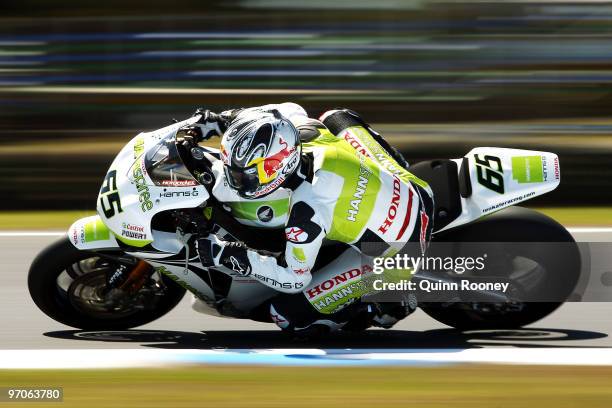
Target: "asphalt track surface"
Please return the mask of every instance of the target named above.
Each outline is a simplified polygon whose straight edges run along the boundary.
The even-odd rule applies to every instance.
[[[459,332],[433,320],[420,310],[399,324],[392,330],[371,330],[359,335],[340,334],[321,341],[301,343],[283,336],[274,325],[241,320],[212,317],[191,311],[189,295],[169,314],[152,323],[134,330],[118,332],[83,332],[57,323],[40,312],[30,299],[26,285],[27,273],[31,259],[57,236],[16,236],[0,233],[1,272],[0,297],[0,349],[74,349],[127,348],[202,349],[334,348],[419,349],[456,349],[493,347],[612,347],[612,304],[604,302],[594,303],[568,303],[546,318],[524,329],[509,331],[491,331]],[[597,241],[612,242],[612,228],[596,232],[584,231],[573,233],[579,241]]]

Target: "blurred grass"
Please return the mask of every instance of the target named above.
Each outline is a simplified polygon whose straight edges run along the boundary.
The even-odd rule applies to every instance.
[[[7,230],[39,230],[44,229],[63,230],[67,230],[75,220],[95,214],[95,211],[89,211],[77,210],[75,211],[8,211],[0,213],[0,229]]]
[[[5,230],[42,230],[46,229],[55,230],[67,230],[71,224],[78,219],[95,214],[95,211],[80,211],[12,211],[0,212],[0,229]],[[612,226],[612,207],[562,207],[560,208],[535,208],[538,210],[552,217],[565,226]]]
[[[407,406],[484,408],[497,407],[522,407],[557,408],[587,406],[591,408],[609,407],[612,399],[612,388],[609,383],[612,376],[612,367],[528,366],[461,366],[451,367],[377,367],[351,368],[291,367],[210,367],[104,370],[0,370],[0,386],[57,386],[65,388],[63,407],[98,407],[121,406],[152,408],[164,406],[187,407],[218,406],[241,407],[304,407],[342,405],[346,407],[403,407]],[[36,406],[41,404],[19,403],[19,407]]]
[[[612,207],[561,207],[557,208],[537,208],[537,209],[566,226],[612,226]]]

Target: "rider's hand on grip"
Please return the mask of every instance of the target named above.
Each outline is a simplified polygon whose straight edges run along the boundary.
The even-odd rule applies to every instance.
[[[229,123],[228,122],[227,117],[215,113],[207,109],[198,108],[193,116],[201,116],[196,125],[200,127],[202,135],[202,140],[207,140],[214,136],[221,136],[226,129]]]
[[[201,128],[195,125],[191,125],[185,127],[181,129],[181,133],[180,135],[182,139],[182,143],[186,148],[190,149],[195,146],[201,141],[204,140]]]

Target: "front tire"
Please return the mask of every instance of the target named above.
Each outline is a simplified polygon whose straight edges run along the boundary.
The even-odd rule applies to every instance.
[[[28,286],[30,294],[34,302],[41,311],[56,321],[75,328],[89,330],[116,330],[127,329],[143,325],[151,322],[166,314],[176,306],[185,294],[185,289],[161,274],[161,279],[165,288],[165,292],[156,302],[153,309],[125,311],[121,313],[89,313],[85,310],[77,308],[70,298],[70,283],[75,275],[75,270],[79,269],[78,265],[86,264],[90,260],[101,259],[93,252],[81,251],[74,247],[68,237],[64,237],[43,250],[33,261],[28,276]]]
[[[523,253],[514,255],[535,259],[547,274],[540,284],[554,287],[555,299],[567,299],[573,292],[580,276],[580,267],[581,261],[578,247],[570,233],[560,224],[548,217],[535,211],[519,207],[512,207],[455,230],[441,233],[435,237],[435,241],[452,242],[534,242],[563,243],[563,251],[557,251],[554,255],[541,253],[535,248],[525,248]],[[524,302],[512,308],[504,308],[502,304],[469,302],[445,304],[433,303],[421,305],[424,311],[439,322],[461,330],[488,329],[514,329],[530,324],[547,316],[559,307],[563,302]]]

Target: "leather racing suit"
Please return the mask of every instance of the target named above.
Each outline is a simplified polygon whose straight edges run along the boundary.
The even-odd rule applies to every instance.
[[[272,302],[271,317],[282,329],[301,329],[316,321],[324,321],[327,326],[337,326],[346,318],[332,319],[347,305],[356,301],[358,296],[325,303],[327,291],[320,284],[326,277],[319,277],[313,282],[313,269],[323,243],[333,241],[346,244],[347,250],[359,257],[362,243],[377,243],[382,253],[372,255],[389,255],[397,252],[409,241],[428,241],[433,223],[433,200],[431,190],[427,184],[410,173],[395,158],[398,154],[353,112],[342,110],[330,111],[322,116],[323,122],[309,118],[303,108],[293,103],[274,104],[248,109],[277,110],[296,126],[302,140],[302,162],[298,172],[279,189],[262,199],[254,200],[241,199],[223,180],[222,171],[217,170],[218,179],[212,192],[220,202],[229,204],[237,219],[253,225],[275,227],[284,225],[286,244],[284,254],[280,256],[265,255],[241,245],[227,245],[220,241],[216,250],[218,263],[288,295],[278,297],[278,302]],[[296,304],[296,298],[309,311],[304,313]],[[324,123],[335,129],[338,134],[333,134]],[[334,292],[342,288],[334,287]]]

